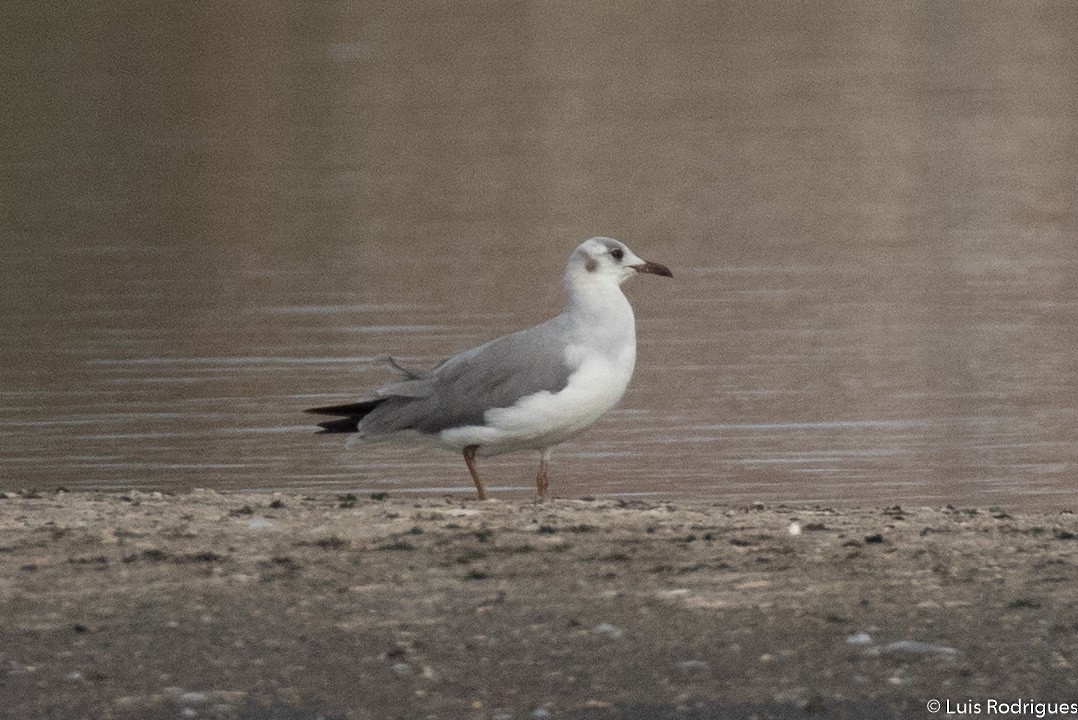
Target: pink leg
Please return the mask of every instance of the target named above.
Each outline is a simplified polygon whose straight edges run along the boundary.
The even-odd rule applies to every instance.
[[[537,479],[537,487],[539,499],[544,500],[549,498],[548,463],[552,453],[551,449],[547,448],[542,451]]]
[[[479,445],[471,445],[463,448],[463,455],[477,490],[478,500],[487,500],[486,494],[478,473],[475,463],[475,455]]]

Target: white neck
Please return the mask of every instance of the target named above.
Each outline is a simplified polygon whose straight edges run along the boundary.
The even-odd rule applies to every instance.
[[[615,278],[588,272],[584,267],[570,266],[567,270],[565,280],[567,300],[566,313],[573,328],[581,333],[577,341],[596,348],[607,349],[624,348],[628,342],[635,350],[635,317],[631,306]]]

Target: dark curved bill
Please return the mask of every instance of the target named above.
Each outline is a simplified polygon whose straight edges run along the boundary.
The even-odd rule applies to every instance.
[[[641,264],[631,266],[639,273],[648,273],[666,277],[673,277],[672,273],[670,269],[664,265],[657,263],[648,261]]]

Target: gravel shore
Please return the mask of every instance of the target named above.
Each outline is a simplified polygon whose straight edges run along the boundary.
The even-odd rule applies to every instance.
[[[147,718],[339,719],[433,718],[777,718],[944,717],[948,702],[1078,702],[1078,517],[1073,512],[1013,514],[1002,509],[739,507],[645,501],[557,500],[544,504],[428,498],[232,494],[198,491],[185,494],[0,493],[0,718]]]

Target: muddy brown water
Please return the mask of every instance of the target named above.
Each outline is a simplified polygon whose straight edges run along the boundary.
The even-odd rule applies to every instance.
[[[753,3],[702,5],[347,3],[165,4],[151,13],[127,2],[66,6],[31,4],[1,9],[5,97],[0,123],[0,484],[13,487],[471,492],[462,461],[449,452],[388,446],[347,447],[340,437],[314,437],[303,407],[351,399],[392,376],[375,358],[385,351],[418,365],[557,313],[563,260],[581,238],[608,233],[674,270],[674,280],[644,277],[626,286],[637,312],[640,343],[636,378],[618,410],[556,455],[552,490],[566,496],[643,494],[722,501],[1073,506],[1076,496],[1076,326],[1078,322],[1078,6],[1068,2],[912,4],[826,2],[792,8]],[[523,498],[532,490],[534,458],[519,454],[484,463],[492,492]]]

